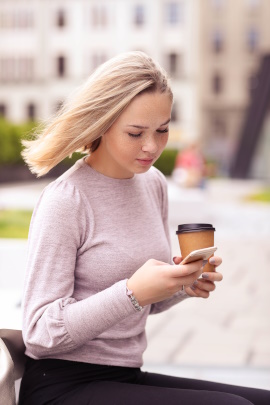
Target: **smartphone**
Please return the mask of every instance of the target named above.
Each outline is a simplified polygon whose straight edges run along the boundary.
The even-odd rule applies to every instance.
[[[184,258],[180,264],[185,264],[193,262],[199,260],[208,260],[208,259],[217,249],[218,248],[214,246],[214,247],[205,248],[197,250],[192,251],[189,255]]]

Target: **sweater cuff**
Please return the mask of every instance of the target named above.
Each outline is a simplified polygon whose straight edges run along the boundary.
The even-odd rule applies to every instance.
[[[181,290],[180,290],[171,297],[165,300],[151,305],[151,309],[150,313],[152,314],[156,314],[167,310],[173,306],[181,302],[186,299],[191,298],[185,291]]]

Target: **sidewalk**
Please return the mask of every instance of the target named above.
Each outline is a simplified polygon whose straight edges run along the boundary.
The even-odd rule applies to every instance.
[[[149,346],[145,353],[145,369],[152,371],[258,387],[270,389],[270,318],[269,314],[270,302],[269,288],[270,280],[269,263],[270,207],[242,202],[243,196],[260,187],[260,183],[223,180],[210,181],[206,190],[184,190],[179,188],[168,178],[169,206],[170,214],[169,219],[173,256],[179,255],[178,241],[175,233],[178,223],[191,222],[210,222],[216,227],[215,244],[219,247],[217,252],[223,259],[221,270],[225,278],[208,300],[189,299],[167,312],[149,317],[147,328]],[[0,240],[0,298],[1,308],[7,308],[0,315],[0,328],[20,324],[20,311],[19,304],[26,254],[27,241]],[[0,209],[5,207],[32,208],[46,182],[41,181],[36,184],[24,184],[13,186],[0,186]]]

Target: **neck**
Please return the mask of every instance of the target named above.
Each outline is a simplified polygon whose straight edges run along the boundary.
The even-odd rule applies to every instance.
[[[85,161],[92,169],[101,174],[107,177],[118,179],[129,179],[133,177],[135,175],[131,176],[129,175],[123,176],[119,175],[119,173],[114,173],[110,170],[108,170],[108,168],[104,162],[98,158],[97,150],[90,155],[86,157]]]

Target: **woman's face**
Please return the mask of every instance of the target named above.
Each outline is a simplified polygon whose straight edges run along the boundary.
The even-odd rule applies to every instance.
[[[115,178],[131,178],[136,173],[145,173],[158,158],[164,149],[168,139],[172,102],[170,96],[166,93],[153,92],[155,93],[144,93],[135,97],[129,105],[104,135],[98,148],[89,158],[90,165],[105,175]]]

